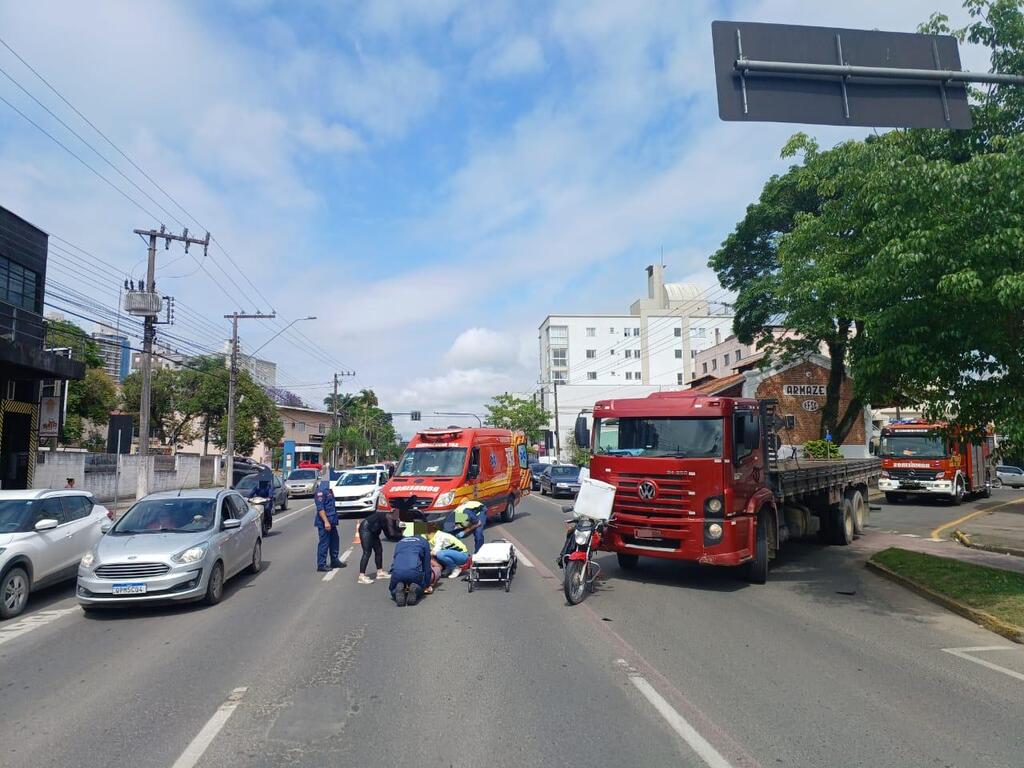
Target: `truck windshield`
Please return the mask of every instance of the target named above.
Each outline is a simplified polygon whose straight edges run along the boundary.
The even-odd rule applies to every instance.
[[[395,475],[397,477],[425,476],[444,477],[454,477],[462,474],[465,462],[466,448],[434,448],[420,447],[405,451]]]
[[[595,453],[608,455],[689,458],[720,458],[722,454],[723,420],[719,418],[627,417],[595,420]]]
[[[892,433],[882,435],[879,451],[880,457],[899,458],[945,458],[947,454],[944,441],[941,436],[933,434],[906,434]]]

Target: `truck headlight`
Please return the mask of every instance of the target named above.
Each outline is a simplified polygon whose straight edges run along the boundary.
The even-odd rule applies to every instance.
[[[934,479],[937,480],[941,480],[945,479],[946,475],[945,471],[940,471],[935,474]]]
[[[880,473],[880,477],[885,479],[889,479],[891,474],[887,471],[883,470]]]
[[[437,497],[435,502],[435,506],[447,506],[453,503],[455,496],[455,491],[453,490],[444,493]]]
[[[171,558],[177,562],[187,564],[200,561],[205,557],[209,545],[205,543],[200,545],[187,549]]]
[[[719,518],[723,516],[724,505],[721,497],[716,496],[706,499],[704,506],[705,517]]]
[[[717,523],[712,523],[707,526],[707,534],[708,538],[713,539],[718,539],[722,537],[723,529],[721,525]]]

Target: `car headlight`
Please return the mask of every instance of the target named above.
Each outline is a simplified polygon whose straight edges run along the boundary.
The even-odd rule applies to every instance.
[[[81,558],[80,565],[87,569],[91,568],[95,561],[95,556],[92,552],[88,552]],[[0,553],[2,553],[3,549],[0,549]]]
[[[722,537],[723,529],[721,525],[717,523],[711,523],[707,528],[707,532],[708,538],[713,539],[718,539]]]
[[[373,496],[375,492],[371,491],[364,494],[359,498],[364,499],[368,499],[372,497]]]
[[[385,511],[390,511],[390,506],[384,494],[380,494],[378,497],[376,507],[378,510]]]
[[[174,561],[182,563],[193,563],[202,560],[205,556],[208,550],[208,544],[205,543],[185,550],[172,558]]]
[[[587,529],[577,529],[574,534],[574,537],[576,544],[581,546],[586,545],[589,540],[591,533],[591,531]]]
[[[452,504],[455,498],[455,491],[453,490],[442,494],[435,500],[435,506],[446,506]]]

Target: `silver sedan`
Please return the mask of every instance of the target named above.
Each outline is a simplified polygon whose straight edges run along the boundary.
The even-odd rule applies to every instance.
[[[78,571],[77,597],[84,610],[89,611],[101,606],[202,600],[212,606],[222,599],[225,581],[245,569],[257,574],[262,568],[260,516],[237,492],[218,489],[197,489],[180,492],[153,493],[138,502],[107,530],[93,549],[82,558]]]

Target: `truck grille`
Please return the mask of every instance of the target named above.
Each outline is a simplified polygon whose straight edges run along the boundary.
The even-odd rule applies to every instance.
[[[930,481],[935,479],[935,475],[941,470],[935,469],[889,469],[890,478],[903,481]]]
[[[96,575],[105,579],[120,579],[149,578],[164,575],[171,569],[166,563],[121,563],[119,564],[108,564],[99,566],[96,570]]]
[[[696,507],[692,485],[693,472],[676,475],[658,475],[623,473],[616,478],[617,489],[613,506],[613,519],[624,524],[681,530],[685,520]],[[644,499],[640,496],[639,487],[646,480],[650,480],[658,487],[654,499]]]

